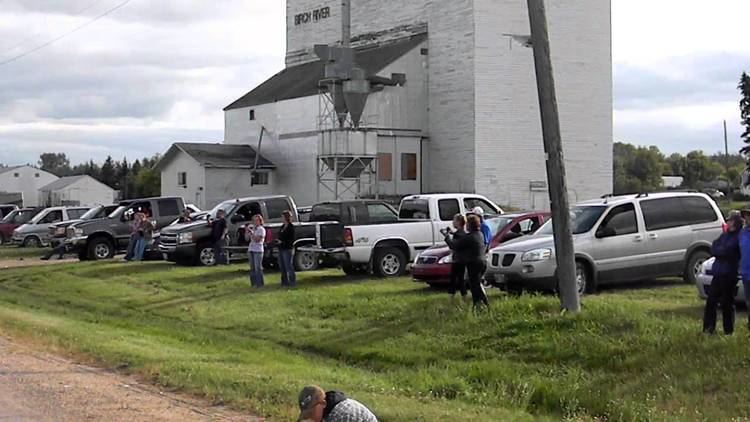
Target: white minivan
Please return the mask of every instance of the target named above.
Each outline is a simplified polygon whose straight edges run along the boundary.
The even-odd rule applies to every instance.
[[[703,264],[710,256],[711,243],[722,234],[724,219],[716,203],[706,194],[689,192],[670,192],[664,193],[607,197],[578,204],[570,209],[575,251],[577,280],[580,293],[593,292],[598,285],[618,283],[669,276],[680,276],[690,283],[695,283]],[[548,290],[557,290],[556,267],[552,222],[550,220],[533,235],[509,242],[491,250],[488,256],[488,278],[511,289],[530,288]]]

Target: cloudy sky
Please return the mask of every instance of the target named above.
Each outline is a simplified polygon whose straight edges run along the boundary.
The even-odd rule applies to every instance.
[[[67,152],[74,162],[111,156],[134,158],[164,151],[172,141],[222,141],[223,126],[222,108],[282,67],[285,47],[283,0],[0,0],[0,164],[35,162],[40,152]],[[615,99],[615,138],[622,141],[657,145],[667,152],[703,149],[711,153],[722,148],[722,119],[729,119],[732,150],[740,147],[736,84],[741,71],[750,69],[750,44],[740,36],[750,9],[750,1],[744,0],[613,0]],[[29,52],[73,30],[70,35],[25,56]],[[90,21],[114,8],[118,9],[97,21]]]

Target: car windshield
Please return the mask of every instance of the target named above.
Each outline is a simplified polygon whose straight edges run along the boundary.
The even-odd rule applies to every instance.
[[[40,212],[34,216],[30,221],[30,223],[35,224],[42,220],[45,217],[50,213],[48,212]]]
[[[573,234],[579,234],[588,232],[599,219],[606,209],[606,206],[578,206],[570,209],[571,221],[571,230]],[[552,235],[553,231],[552,220],[548,220],[537,232],[538,235]]]
[[[221,203],[214,207],[209,213],[210,218],[215,220],[220,209],[225,211],[225,215],[229,215],[232,210],[236,207],[237,202],[233,201],[226,201],[228,202]]]
[[[487,224],[490,227],[493,238],[501,230],[507,226],[508,224],[512,223],[513,219],[504,217],[498,217],[494,218],[489,218],[485,220]]]
[[[96,218],[97,214],[99,214],[103,209],[103,207],[96,207],[89,210],[80,217],[81,220],[90,220]]]
[[[16,215],[20,213],[20,211],[18,210],[14,210],[6,215],[0,222],[4,223],[8,223],[12,221],[15,217]]]
[[[110,213],[108,217],[111,218],[115,218],[122,214],[128,207],[126,206],[120,205],[122,206],[118,206],[115,210]]]

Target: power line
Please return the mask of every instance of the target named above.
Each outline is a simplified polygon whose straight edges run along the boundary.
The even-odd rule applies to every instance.
[[[31,49],[3,61],[0,61],[0,67],[16,61],[33,53],[49,46],[72,34],[81,30],[93,23],[106,16],[127,5],[132,0],[126,0],[100,14],[83,24],[61,35],[35,47]]]
[[[39,30],[33,34],[29,36],[24,38],[13,46],[3,50],[0,55],[4,55],[26,44],[30,41],[36,38],[40,35]],[[104,0],[95,0],[94,2],[83,8],[72,13],[72,15],[79,15],[89,10],[97,5]],[[44,22],[46,25],[46,16]],[[1,5],[3,0],[0,0]]]

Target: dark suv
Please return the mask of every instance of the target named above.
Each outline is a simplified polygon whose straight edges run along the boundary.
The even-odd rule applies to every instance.
[[[146,212],[151,215],[154,222],[156,231],[170,224],[182,214],[185,207],[183,199],[179,197],[158,197],[123,201],[107,218],[79,222],[70,225],[67,230],[67,241],[69,250],[77,251],[80,260],[95,260],[112,258],[117,252],[125,251],[130,240],[131,230],[130,225],[136,212]]]

